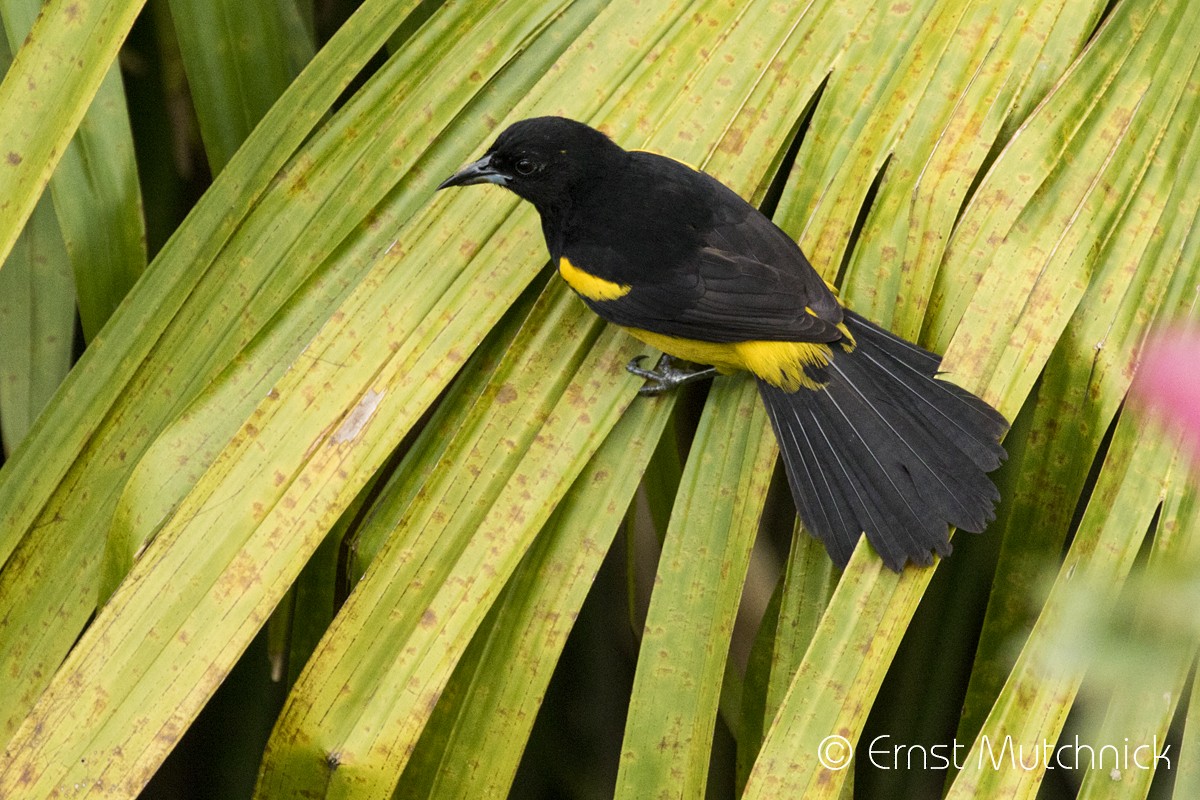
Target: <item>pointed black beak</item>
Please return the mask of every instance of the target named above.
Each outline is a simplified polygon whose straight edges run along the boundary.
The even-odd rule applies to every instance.
[[[492,156],[489,154],[463,168],[441,183],[436,190],[440,190],[454,186],[464,186],[488,182],[498,184],[502,186],[508,182],[508,176],[493,169],[490,165]]]

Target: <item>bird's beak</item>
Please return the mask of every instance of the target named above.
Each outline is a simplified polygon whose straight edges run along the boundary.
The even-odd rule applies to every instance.
[[[490,163],[492,156],[489,154],[474,162],[467,165],[441,183],[436,189],[439,190],[454,186],[464,186],[488,182],[498,184],[502,186],[506,184],[508,180],[507,176],[490,167]]]

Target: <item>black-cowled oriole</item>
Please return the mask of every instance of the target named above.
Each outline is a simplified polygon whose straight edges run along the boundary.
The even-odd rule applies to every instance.
[[[823,541],[834,562],[844,567],[863,532],[889,568],[900,571],[907,561],[929,566],[934,551],[944,556],[951,552],[947,524],[978,533],[993,517],[998,493],[985,473],[997,468],[1006,454],[997,441],[1009,425],[1001,415],[978,397],[936,377],[941,358],[888,332],[842,306],[834,290],[816,273],[795,242],[760,212],[714,178],[661,155],[622,149],[605,135],[581,123],[553,116],[518,121],[503,132],[484,156],[447,179],[439,188],[488,182],[501,185],[533,204],[540,214],[546,243],[562,277],[593,311],[668,355],[727,372],[746,370],[754,374],[779,444],[793,497],[806,528]],[[630,363],[630,370],[649,379],[645,392],[661,391],[712,370],[685,373],[664,359],[653,372]]]

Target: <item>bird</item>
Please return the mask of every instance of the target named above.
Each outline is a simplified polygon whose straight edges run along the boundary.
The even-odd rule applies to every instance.
[[[812,266],[796,241],[751,204],[714,177],[664,155],[621,147],[603,132],[565,117],[543,116],[516,121],[501,132],[484,155],[448,177],[437,189],[491,183],[513,192],[537,209],[550,259],[565,282],[593,312],[664,354],[653,369],[643,367],[643,356],[630,361],[626,369],[645,380],[641,394],[657,394],[708,377],[744,371],[753,374],[777,441],[791,493],[805,530],[822,541],[832,561],[843,569],[863,535],[887,567],[899,574],[908,563],[925,568],[951,553],[949,527],[980,533],[994,517],[999,493],[988,475],[1007,457],[1000,441],[1009,426],[1005,417],[978,396],[939,377],[941,357],[884,329],[844,306],[837,292]]]

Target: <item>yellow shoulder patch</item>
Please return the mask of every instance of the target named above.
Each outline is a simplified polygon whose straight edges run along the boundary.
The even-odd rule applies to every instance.
[[[592,275],[575,266],[568,258],[562,256],[559,260],[559,270],[560,274],[570,287],[585,298],[595,301],[615,300],[629,293],[631,286],[626,284],[621,284]]]

